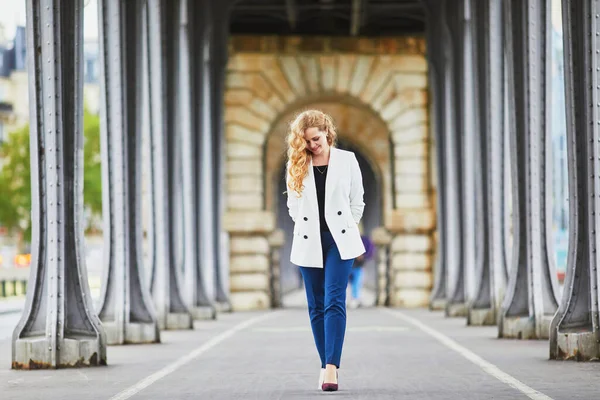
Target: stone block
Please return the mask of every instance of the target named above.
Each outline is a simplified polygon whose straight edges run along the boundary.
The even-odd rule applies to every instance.
[[[349,91],[352,95],[357,96],[361,93],[368,79],[372,69],[375,59],[373,56],[361,55],[357,57],[357,58],[354,70],[349,87]]]
[[[236,89],[230,88],[225,91],[225,104],[227,107],[234,106],[248,106],[252,100],[254,96],[251,90],[246,88],[240,88]]]
[[[396,208],[401,209],[420,209],[427,208],[431,206],[430,197],[428,193],[418,193],[414,194],[410,193],[396,193]]]
[[[395,253],[392,257],[391,265],[394,270],[401,271],[431,271],[432,265],[431,255],[424,253]]]
[[[226,166],[226,172],[227,176],[244,175],[253,175],[257,176],[262,177],[263,166],[261,159],[252,159],[250,160],[228,160]]]
[[[400,71],[413,72],[421,72],[425,73],[427,71],[428,67],[426,59],[423,55],[405,55],[398,57],[398,59],[395,65],[395,68]]]
[[[426,232],[428,233],[435,228],[435,212],[431,209],[416,209],[408,210],[397,209],[386,212],[386,228],[391,232],[395,233]]]
[[[248,292],[241,292],[231,293],[230,298],[231,307],[232,311],[239,311],[262,310],[269,309],[271,304],[270,298],[267,292],[261,291],[250,291]]]
[[[395,91],[399,93],[409,88],[412,89],[416,88],[421,89],[426,89],[428,85],[427,73],[399,72],[394,75],[393,79],[393,83],[395,87]]]
[[[269,255],[269,246],[267,238],[262,236],[233,236],[230,240],[230,250],[231,254],[256,254]]]
[[[247,109],[249,108],[238,106],[225,107],[225,123],[230,123],[244,126],[251,130],[267,133],[269,129],[270,122],[268,119],[259,116]]]
[[[417,141],[419,142],[405,143],[401,143],[397,144],[394,148],[394,154],[395,158],[424,158],[429,159],[429,143],[426,141]]]
[[[255,175],[248,175],[246,176],[232,176],[228,177],[227,182],[227,191],[229,194],[234,193],[258,193],[262,194],[263,186],[263,182],[262,177]]]
[[[395,189],[396,193],[421,193],[429,191],[429,175],[427,174],[418,175],[406,174],[396,174],[395,179]]]
[[[307,83],[307,88],[309,92],[316,93],[320,91],[320,76],[318,68],[318,62],[315,56],[306,56],[302,55],[297,57],[299,61],[304,75]]]
[[[227,196],[227,206],[228,210],[261,210],[263,207],[263,197],[261,193],[229,193]]]
[[[302,70],[299,61],[296,56],[286,56],[288,55],[279,57],[281,69],[287,81],[289,86],[299,95],[306,95],[308,91],[306,86],[305,81],[302,75]]]
[[[324,91],[333,91],[335,87],[336,69],[335,56],[331,55],[324,55],[319,57],[320,66],[321,74],[321,80]]]
[[[224,230],[225,230],[231,233],[270,233],[275,227],[275,217],[272,212],[262,211],[227,211],[224,215],[223,222]]]
[[[397,130],[393,130],[391,135],[394,144],[409,143],[415,142],[424,141],[428,140],[429,134],[429,127],[423,123],[409,127],[404,127]]]
[[[393,292],[390,301],[391,305],[394,307],[416,308],[427,307],[429,302],[430,291],[423,289],[398,289]]]
[[[241,125],[229,123],[227,123],[225,127],[226,137],[228,142],[239,142],[253,144],[259,147],[261,147],[264,142],[265,138],[265,134],[261,131],[257,131],[253,130]]]
[[[126,323],[125,325],[123,341],[120,339],[119,330],[120,330],[116,323],[112,321],[103,321],[102,324],[105,330],[106,336],[106,341],[108,345],[132,344],[155,343],[160,343],[160,337],[158,324],[150,323]]]
[[[12,365],[12,369],[47,369],[106,365],[106,355],[105,344],[98,338],[83,336],[77,339],[67,338],[59,339],[61,349],[58,354],[56,365],[52,365],[53,354],[49,348],[47,339],[45,335],[17,339],[14,345],[15,356]]]
[[[226,153],[228,159],[251,159],[260,160],[262,153],[262,148],[256,145],[252,144],[243,143],[235,142],[228,142],[226,145]]]
[[[344,93],[348,92],[352,74],[357,57],[356,55],[350,54],[344,54],[338,56],[338,65],[337,74],[336,91],[339,93]]]
[[[398,271],[394,273],[394,287],[398,289],[421,289],[429,291],[433,285],[433,274],[428,271]]]
[[[397,116],[390,122],[389,127],[392,132],[400,131],[409,129],[415,126],[424,125],[428,125],[428,110],[424,107],[419,107],[417,108],[411,108],[406,110],[402,113]]]
[[[433,249],[432,237],[429,235],[403,234],[399,234],[392,239],[391,248],[392,253],[430,253]]]
[[[403,158],[395,160],[395,173],[398,175],[415,175],[419,176],[424,177],[428,174],[429,166],[428,159],[424,157],[418,158]]]
[[[230,286],[231,292],[259,291],[269,291],[269,277],[268,273],[244,273],[242,274],[232,274],[230,277]]]
[[[252,255],[232,255],[230,259],[230,268],[231,280],[236,274],[247,273],[261,273],[266,274],[269,269],[269,260],[266,255],[258,254]]]

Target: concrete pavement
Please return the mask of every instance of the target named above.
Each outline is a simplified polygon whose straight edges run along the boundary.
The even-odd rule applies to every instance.
[[[119,399],[311,399],[317,396],[335,395],[350,399],[566,399],[594,399],[600,391],[598,363],[554,362],[548,360],[547,341],[496,340],[496,327],[466,327],[463,319],[445,319],[441,313],[424,310],[390,310],[371,308],[349,310],[348,328],[340,373],[340,392],[324,393],[316,391],[319,363],[305,309],[294,308],[280,311],[222,314],[217,321],[197,321],[194,331],[162,331],[162,345],[109,346],[108,351],[108,367],[50,371],[10,371],[10,340],[0,341],[0,398],[13,400],[38,399]]]

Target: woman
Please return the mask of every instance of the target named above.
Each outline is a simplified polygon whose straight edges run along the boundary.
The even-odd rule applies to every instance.
[[[337,135],[331,117],[318,110],[309,110],[298,115],[291,125],[287,140],[288,147],[287,180],[287,203],[290,216],[295,223],[291,253],[291,262],[299,266],[305,284],[310,320],[315,342],[321,361],[320,388],[324,391],[334,391],[338,390],[337,371],[339,367],[346,326],[346,289],[354,258],[366,252],[357,227],[364,210],[362,176],[354,153],[334,148]]]

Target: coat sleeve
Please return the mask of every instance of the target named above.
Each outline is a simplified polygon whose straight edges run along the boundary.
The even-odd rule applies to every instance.
[[[297,215],[298,209],[298,200],[297,193],[289,188],[289,173],[286,167],[286,184],[287,202],[288,212],[291,218],[294,222]]]
[[[352,153],[351,162],[351,174],[350,201],[350,205],[351,211],[354,221],[358,224],[362,217],[365,205],[363,199],[364,191],[363,184],[362,175],[356,156]]]

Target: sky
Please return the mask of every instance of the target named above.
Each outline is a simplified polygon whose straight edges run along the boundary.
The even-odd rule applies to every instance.
[[[25,9],[25,0],[0,0],[0,24],[4,26],[4,38],[10,40],[14,37],[16,26],[21,25],[25,25],[26,16]],[[85,39],[97,39],[98,33],[98,25],[97,21],[98,15],[97,6],[98,8],[97,0],[84,0],[85,5],[84,12],[84,35]]]

